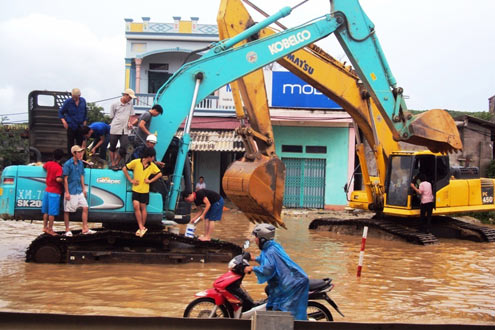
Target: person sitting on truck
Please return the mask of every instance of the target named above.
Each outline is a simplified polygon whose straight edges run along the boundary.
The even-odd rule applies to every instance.
[[[65,236],[72,236],[69,226],[69,213],[76,212],[77,208],[82,208],[82,234],[92,234],[97,233],[88,227],[88,208],[86,187],[84,183],[84,168],[82,160],[84,149],[78,145],[74,145],[71,149],[72,158],[68,159],[63,166],[64,186],[65,190],[64,207],[64,220],[66,231]]]
[[[90,151],[94,155],[99,149],[99,156],[102,160],[106,160],[107,145],[109,143],[110,125],[103,122],[95,122],[87,126],[83,126],[82,133],[85,139],[82,144],[82,148],[87,148],[87,142],[90,138],[94,138],[94,145]]]
[[[42,201],[43,225],[43,232],[53,236],[57,235],[53,230],[53,225],[55,217],[59,215],[60,207],[60,198],[63,192],[62,185],[63,180],[62,178],[63,170],[60,162],[66,153],[61,149],[56,149],[53,154],[54,160],[46,162],[43,166],[43,169],[47,171],[46,180],[46,187]]]
[[[147,111],[140,115],[139,119],[137,121],[137,132],[136,137],[137,141],[135,142],[135,146],[144,145],[148,136],[153,135],[149,130],[152,118],[157,116],[163,114],[163,108],[158,104],[154,104],[151,109]]]
[[[268,282],[266,290],[268,295],[267,310],[282,311],[290,312],[294,317],[295,320],[307,320],[307,306],[309,286],[309,281],[308,277],[301,267],[294,262],[287,254],[281,245],[274,240],[275,232],[275,227],[270,224],[257,224],[252,233],[261,252],[261,254],[254,260],[260,264],[259,266],[249,266],[245,267],[244,272],[250,274],[253,270],[260,284]]]
[[[161,178],[162,174],[158,168],[153,162],[156,154],[155,149],[146,147],[143,151],[141,158],[135,159],[125,165],[122,169],[127,179],[132,185],[132,201],[135,213],[137,223],[139,228],[136,232],[136,236],[143,237],[147,231],[145,225],[147,217],[147,206],[149,202],[149,185]],[[129,170],[133,172],[133,178],[130,177]],[[150,175],[154,175],[153,178],[149,179]]]
[[[199,218],[204,221],[204,235],[200,236],[198,240],[206,241],[210,241],[215,227],[215,222],[221,220],[223,212],[224,200],[221,195],[214,191],[205,189],[201,189],[191,193],[185,192],[183,195],[184,200],[190,203],[194,203],[198,208],[198,212],[191,218],[190,223],[194,223]],[[201,206],[204,205],[204,208]]]
[[[134,114],[134,108],[132,102],[132,100],[136,98],[134,91],[129,88],[123,92],[123,96],[115,103],[111,105],[110,112],[110,118],[112,118],[110,132],[110,148],[109,146],[112,169],[117,170],[119,169],[118,165],[121,159],[125,158],[127,151],[128,139],[129,131],[132,126],[130,119]],[[118,154],[116,151],[117,144],[120,140],[120,145]]]
[[[82,126],[86,125],[87,121],[87,109],[86,100],[81,97],[81,92],[79,88],[73,88],[71,93],[72,97],[66,100],[60,108],[58,113],[64,127],[67,131],[67,152],[71,154],[71,148],[74,144],[81,145],[83,141]]]

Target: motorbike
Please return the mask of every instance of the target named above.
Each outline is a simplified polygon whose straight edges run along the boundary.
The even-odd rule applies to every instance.
[[[259,301],[254,301],[248,293],[242,287],[242,282],[245,275],[244,268],[248,266],[251,259],[250,253],[245,251],[249,246],[249,240],[244,245],[242,254],[235,257],[229,262],[228,271],[217,278],[214,282],[212,288],[194,294],[197,298],[188,304],[184,312],[184,317],[193,318],[221,318],[250,319],[256,311],[266,311],[266,306],[267,298]],[[339,309],[336,303],[330,298],[328,294],[334,287],[330,278],[322,279],[309,279],[309,286],[308,305],[307,310],[308,320],[313,321],[333,321],[333,317],[331,311],[321,302],[325,301],[337,311],[340,315],[344,316]]]

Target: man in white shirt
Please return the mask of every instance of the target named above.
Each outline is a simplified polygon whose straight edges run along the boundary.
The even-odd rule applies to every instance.
[[[202,176],[200,176],[198,181],[195,187],[195,191],[197,191],[201,189],[205,189],[206,187],[205,180],[204,182],[204,177]]]
[[[110,124],[110,145],[109,149],[112,169],[118,169],[118,165],[121,159],[125,157],[128,144],[128,136],[130,128],[132,128],[132,124],[129,119],[134,114],[134,110],[132,100],[136,98],[134,91],[131,89],[126,89],[119,101],[111,105],[110,114],[110,118],[112,118],[112,122]],[[120,141],[119,153],[116,152],[117,141]]]

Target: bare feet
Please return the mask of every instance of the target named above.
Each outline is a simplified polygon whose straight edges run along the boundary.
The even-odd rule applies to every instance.
[[[53,231],[54,230],[48,228],[44,228],[43,231],[45,233],[52,236],[58,236],[58,234]]]
[[[207,237],[206,237],[202,235],[198,238],[200,241],[209,241],[212,239]]]

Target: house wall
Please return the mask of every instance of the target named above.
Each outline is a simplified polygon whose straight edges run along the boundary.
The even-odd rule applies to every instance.
[[[143,58],[141,66],[141,80],[140,89],[141,93],[148,93],[148,75],[149,67],[150,63],[167,63],[169,66],[168,73],[172,74],[178,70],[181,66],[183,64],[184,60],[188,54],[182,53],[173,52],[171,53],[164,53],[156,54]],[[132,87],[135,88],[135,86]]]
[[[467,125],[459,128],[463,145],[463,149],[462,153],[453,154],[451,157],[456,158],[456,164],[465,165],[465,160],[469,160],[469,166],[475,166],[479,168],[481,176],[485,177],[487,172],[487,168],[492,159],[493,151],[493,147],[491,139],[491,132],[489,129],[470,121]],[[454,165],[454,162],[450,163]]]
[[[302,127],[280,126],[273,126],[276,145],[276,152],[280,158],[288,157],[295,158],[309,158],[326,159],[325,190],[325,208],[342,207],[347,204],[346,196],[343,188],[348,179],[348,171],[349,161],[348,157],[349,141],[349,128],[345,127]],[[321,154],[305,153],[305,146],[326,146],[327,150],[327,154]],[[303,145],[303,153],[296,153],[282,152],[282,145]]]

